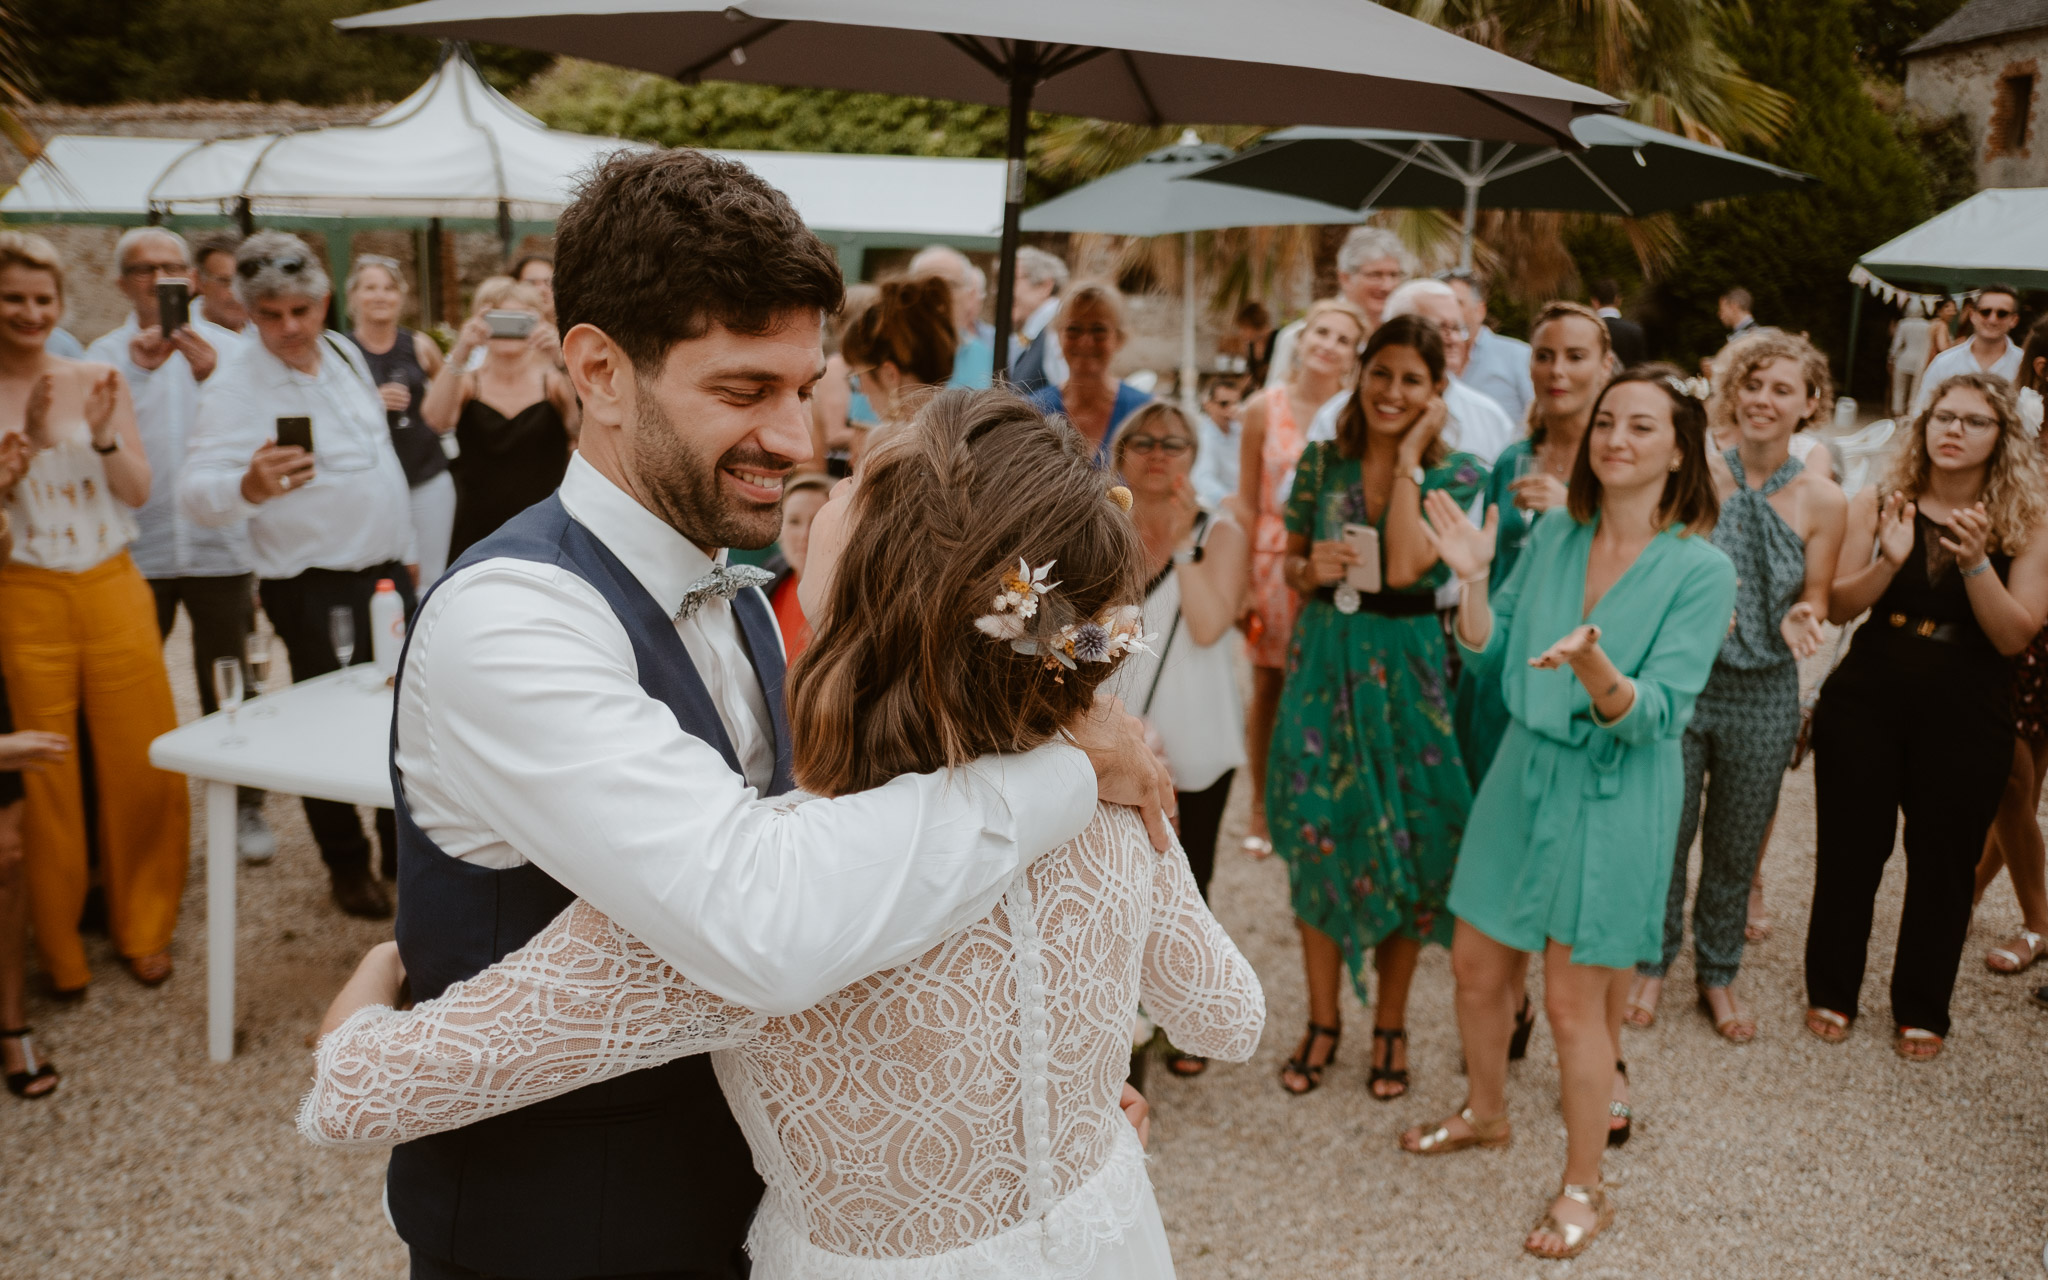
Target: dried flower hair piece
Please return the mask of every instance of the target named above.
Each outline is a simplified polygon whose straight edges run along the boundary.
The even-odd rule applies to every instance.
[[[1071,610],[1048,598],[1042,610],[1039,602],[1061,584],[1046,581],[1056,561],[1033,569],[1021,557],[1016,572],[1004,578],[1002,592],[995,597],[993,611],[976,619],[976,628],[996,641],[1006,641],[1015,652],[1041,658],[1048,671],[1076,670],[1079,663],[1112,663],[1134,652],[1153,652],[1148,643],[1153,637],[1144,633],[1142,608],[1134,605],[1108,606],[1091,618],[1074,620]],[[1062,622],[1052,617],[1055,607],[1070,620]]]
[[[1023,636],[1029,623],[1039,612],[1039,599],[1061,584],[1046,580],[1056,561],[1050,561],[1034,569],[1020,556],[1016,573],[1005,577],[1002,592],[994,598],[993,612],[977,619],[977,628],[994,639],[1013,641]]]
[[[1127,513],[1132,509],[1134,499],[1132,492],[1129,488],[1123,485],[1114,485],[1108,491],[1108,496],[1119,506],[1121,510]]]

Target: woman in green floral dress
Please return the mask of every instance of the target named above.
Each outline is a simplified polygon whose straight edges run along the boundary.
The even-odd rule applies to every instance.
[[[1340,417],[1336,440],[1309,445],[1297,467],[1285,520],[1288,536],[1283,575],[1305,601],[1293,634],[1268,775],[1269,826],[1275,851],[1288,861],[1292,899],[1303,943],[1310,1009],[1308,1034],[1282,1073],[1282,1086],[1297,1095],[1315,1089],[1338,1044],[1338,991],[1347,965],[1365,999],[1363,962],[1370,949],[1380,979],[1370,1089],[1383,1101],[1406,1093],[1405,1005],[1422,943],[1449,944],[1452,924],[1444,905],[1472,794],[1459,752],[1445,680],[1445,643],[1433,595],[1448,577],[1422,531],[1421,495],[1440,489],[1467,505],[1486,483],[1483,463],[1442,444],[1444,369],[1442,336],[1432,321],[1409,315],[1382,324],[1366,347],[1358,389]],[[1381,590],[1366,593],[1345,582],[1358,558],[1343,536],[1346,525],[1374,527],[1381,546]]]

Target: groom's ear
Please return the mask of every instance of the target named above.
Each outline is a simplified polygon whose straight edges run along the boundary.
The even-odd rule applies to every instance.
[[[600,329],[588,324],[577,324],[561,340],[566,369],[581,402],[585,425],[617,427],[629,419],[634,409],[637,390],[632,363],[622,348]]]

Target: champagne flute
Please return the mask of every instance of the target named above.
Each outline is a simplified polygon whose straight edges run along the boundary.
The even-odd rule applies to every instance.
[[[239,656],[226,656],[214,659],[212,670],[213,685],[219,707],[226,712],[228,720],[228,735],[220,742],[223,747],[245,746],[248,740],[238,733],[237,714],[243,701],[244,691],[242,660]]]
[[[273,650],[271,635],[255,629],[245,638],[245,657],[251,687],[248,692],[257,697],[257,705],[251,716],[267,719],[277,713],[261,695],[266,692],[272,665]]]
[[[1532,448],[1515,458],[1513,480],[1518,482],[1542,473],[1542,461]],[[1537,514],[1518,510],[1521,518],[1521,528],[1515,539],[1515,545],[1519,548],[1526,546],[1532,532],[1533,523]],[[1513,506],[1512,496],[1507,505]]]
[[[329,611],[329,639],[339,667],[345,669],[350,666],[355,651],[356,641],[353,609],[348,606],[334,606]]]

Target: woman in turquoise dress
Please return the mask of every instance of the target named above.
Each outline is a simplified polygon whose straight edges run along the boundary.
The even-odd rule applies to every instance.
[[[1380,980],[1369,1089],[1381,1101],[1406,1093],[1405,1013],[1408,990],[1422,943],[1450,944],[1452,923],[1444,904],[1472,793],[1459,755],[1444,678],[1445,644],[1433,593],[1448,578],[1421,524],[1422,495],[1441,492],[1457,503],[1471,503],[1485,481],[1484,464],[1443,444],[1445,370],[1441,333],[1428,318],[1402,317],[1382,324],[1365,347],[1358,386],[1340,417],[1336,440],[1309,445],[1300,459],[1284,517],[1288,538],[1281,571],[1305,602],[1294,629],[1269,762],[1267,810],[1273,846],[1289,865],[1292,900],[1302,940],[1310,1006],[1309,1032],[1281,1074],[1282,1086],[1297,1095],[1314,1089],[1337,1048],[1339,988],[1347,964],[1365,1000],[1364,960],[1370,950]],[[1347,580],[1359,560],[1344,531],[1362,526],[1377,530],[1382,553],[1379,590],[1361,590]]]
[[[1442,558],[1463,583],[1457,638],[1501,683],[1511,722],[1473,805],[1448,902],[1457,921],[1453,952],[1459,1021],[1469,1073],[1469,1100],[1455,1117],[1405,1133],[1402,1146],[1420,1155],[1510,1142],[1505,1090],[1513,976],[1524,952],[1544,953],[1546,1009],[1557,1046],[1568,1144],[1562,1189],[1523,1247],[1540,1257],[1574,1257],[1613,1219],[1601,1181],[1625,987],[1634,964],[1661,956],[1663,915],[1683,792],[1682,735],[1730,625],[1736,589],[1735,567],[1709,538],[1718,508],[1705,450],[1705,414],[1668,365],[1626,371],[1602,392],[1573,470],[1567,505],[1540,518],[1515,574],[1488,599],[1485,580],[1494,549],[1494,528],[1475,529],[1456,503],[1431,495],[1426,515]]]

